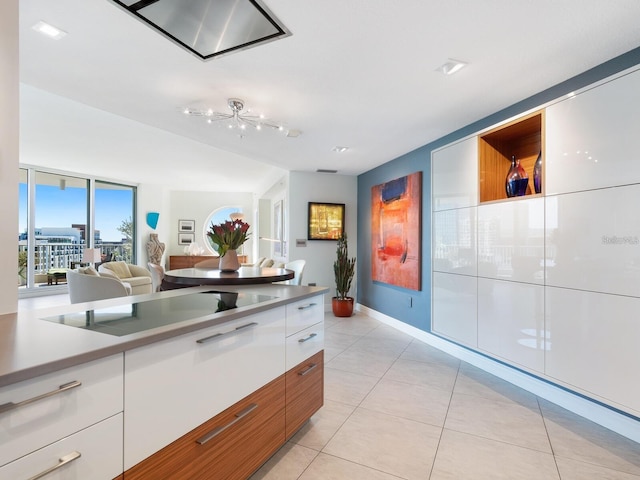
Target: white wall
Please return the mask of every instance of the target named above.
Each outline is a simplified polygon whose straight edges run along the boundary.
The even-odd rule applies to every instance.
[[[308,202],[344,203],[346,207],[345,212],[345,228],[348,238],[350,256],[357,256],[357,177],[333,174],[315,173],[291,172],[289,178],[289,191],[288,210],[289,230],[288,234],[289,252],[289,260],[304,259],[306,263],[302,284],[315,283],[319,286],[326,286],[331,288],[331,292],[325,296],[325,304],[330,304],[331,296],[335,295],[335,286],[333,270],[337,241],[307,241],[308,223]],[[296,239],[306,240],[306,247],[296,247]],[[352,286],[351,294],[355,296],[357,277]]]
[[[0,4],[0,104],[2,108],[0,119],[0,218],[4,227],[0,232],[0,269],[8,274],[0,276],[0,314],[17,312],[17,257],[16,238],[18,231],[18,213],[17,209],[18,187],[19,127],[19,80],[18,57],[18,0],[3,0]]]
[[[204,228],[210,225],[204,225],[209,215],[218,208],[228,206],[241,208],[249,219],[253,210],[253,194],[247,193],[172,191],[169,196],[170,210],[168,231],[166,237],[160,239],[167,244],[165,259],[169,255],[184,255],[184,245],[178,245],[178,220],[195,220],[195,240],[203,249],[205,245]],[[250,238],[244,245],[244,252],[251,256],[255,234],[250,228]]]
[[[146,249],[146,245],[152,232],[158,234],[158,239],[165,244],[165,252],[163,258],[163,263],[165,267],[168,259],[168,250],[172,224],[170,205],[170,193],[166,188],[155,185],[143,184],[138,186],[137,191],[137,233],[136,256],[138,265],[146,267],[149,260]],[[158,212],[159,216],[158,223],[155,230],[148,226],[146,222],[146,217],[148,212]]]

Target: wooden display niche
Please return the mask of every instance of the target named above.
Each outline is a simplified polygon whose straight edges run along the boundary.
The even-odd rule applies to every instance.
[[[544,177],[544,111],[539,111],[499,127],[479,136],[478,154],[479,158],[479,181],[480,203],[507,199],[505,188],[505,180],[511,165],[511,158],[514,154],[529,176],[529,181],[526,196],[535,195],[533,169],[539,153],[542,152],[543,164],[542,172]],[[542,181],[542,189],[544,192],[544,181]]]

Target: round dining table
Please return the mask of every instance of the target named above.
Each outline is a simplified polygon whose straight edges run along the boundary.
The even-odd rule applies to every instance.
[[[251,267],[241,266],[237,272],[224,272],[218,269],[208,268],[187,268],[171,270],[166,271],[163,279],[162,288],[166,289],[205,285],[242,285],[261,284],[285,281],[294,278],[294,271],[280,268],[269,268]]]

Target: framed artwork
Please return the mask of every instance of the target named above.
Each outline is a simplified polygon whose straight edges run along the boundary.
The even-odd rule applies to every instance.
[[[345,204],[308,202],[308,240],[337,240],[342,236],[344,231],[345,211]]]
[[[184,232],[191,233],[195,232],[195,220],[179,220],[178,231],[180,232]]]
[[[284,238],[283,223],[284,208],[283,199],[274,204],[273,229],[275,242],[274,243],[274,256],[281,257],[285,255],[283,243]]]
[[[179,233],[178,239],[178,243],[181,245],[189,245],[195,241],[195,234],[193,233]]]
[[[421,214],[422,172],[421,171],[371,187],[371,264],[372,280],[414,290],[421,290]]]

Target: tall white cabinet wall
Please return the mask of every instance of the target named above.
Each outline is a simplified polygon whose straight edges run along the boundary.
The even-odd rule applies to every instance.
[[[432,163],[432,186],[434,211],[432,217],[432,258],[433,270],[432,281],[433,293],[432,329],[446,337],[451,338],[469,347],[477,347],[477,230],[476,226],[478,191],[477,158],[477,139],[468,139],[434,153]]]
[[[626,366],[640,364],[640,349],[636,348],[640,331],[640,237],[640,135],[640,110],[632,100],[640,89],[640,72],[636,69],[548,105],[545,110],[544,142],[544,195],[479,204],[478,137],[474,136],[434,152],[432,156],[432,310],[432,331],[437,334],[635,416],[640,416],[640,384],[629,381]]]

